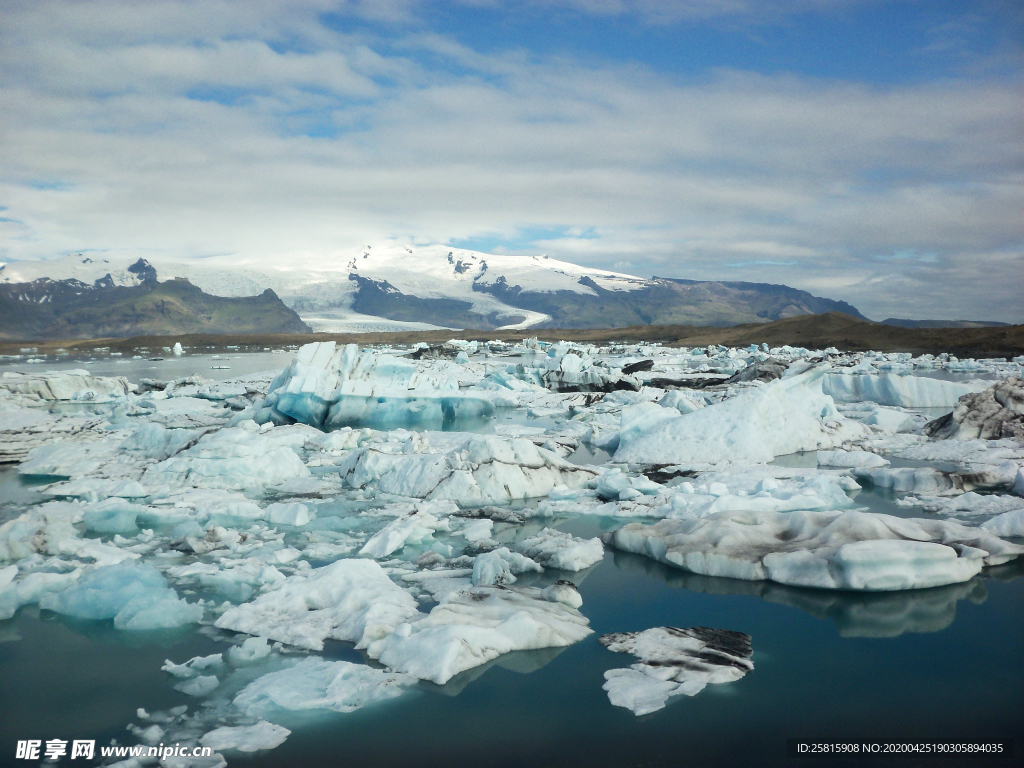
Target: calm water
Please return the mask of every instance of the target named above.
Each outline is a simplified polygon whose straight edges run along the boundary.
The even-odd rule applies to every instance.
[[[627,666],[631,658],[605,650],[594,636],[570,648],[511,654],[482,669],[470,670],[443,687],[428,685],[396,701],[348,714],[329,714],[314,723],[280,720],[295,731],[282,747],[257,757],[234,757],[231,764],[255,766],[379,766],[490,765],[663,766],[667,765],[786,766],[785,738],[832,739],[1019,739],[1024,723],[1024,571],[1018,567],[997,568],[964,585],[890,595],[850,595],[688,575],[635,556],[611,552],[581,580],[584,610],[597,634],[663,625],[720,627],[743,631],[753,636],[755,670],[736,683],[709,687],[693,698],[680,697],[663,710],[641,718],[610,705],[602,688],[605,669]],[[17,738],[132,738],[123,731],[138,706],[152,710],[196,702],[172,690],[160,667],[166,657],[179,661],[228,647],[196,633],[144,635],[113,630],[109,622],[76,622],[28,609],[0,627],[0,740],[7,765]],[[359,655],[339,643],[329,655],[356,661]],[[1013,765],[1013,761],[984,761],[991,765]]]
[[[544,583],[564,576],[578,583],[595,636],[568,648],[511,654],[459,676],[442,687],[424,684],[400,699],[352,713],[276,720],[294,731],[281,748],[254,756],[232,755],[228,762],[252,768],[306,766],[594,766],[983,765],[1021,765],[1024,760],[789,760],[785,755],[787,737],[839,740],[931,739],[975,741],[1016,738],[1018,754],[1024,750],[1024,564],[992,568],[966,584],[894,594],[837,593],[691,575],[634,555],[608,552],[602,562],[582,574],[542,573]],[[107,622],[80,622],[28,607],[0,626],[0,765],[18,765],[13,748],[17,739],[84,738],[135,743],[125,728],[140,707],[153,711],[198,701],[170,688],[173,681],[159,669],[166,658],[177,661],[227,650],[228,645],[192,629],[169,633],[118,632]],[[640,718],[609,703],[602,686],[606,669],[628,666],[633,657],[609,652],[597,643],[597,635],[615,631],[633,631],[661,625],[713,627],[747,632],[753,639],[755,670],[737,682],[708,688],[693,698],[679,697],[661,711]],[[192,360],[136,361],[96,372],[165,378],[197,372],[211,378],[279,367],[287,357],[252,354],[228,371],[205,371]],[[32,490],[10,470],[0,470],[0,520],[33,498]],[[613,519],[582,518],[557,526],[583,537],[620,525]],[[877,511],[897,512],[891,496],[868,489],[857,500]],[[324,655],[356,662],[363,658],[345,643],[329,645]],[[778,462],[803,467],[808,458],[794,455]],[[603,462],[601,451],[576,459]],[[148,363],[161,372],[137,373]]]

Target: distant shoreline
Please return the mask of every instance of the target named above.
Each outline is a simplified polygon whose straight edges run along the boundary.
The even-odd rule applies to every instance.
[[[123,338],[42,340],[0,340],[0,355],[27,354],[21,349],[32,349],[31,354],[51,354],[59,350],[70,352],[94,351],[105,348],[121,352],[140,350],[158,352],[179,342],[188,350],[220,351],[232,348],[248,351],[332,340],[340,343],[389,344],[442,343],[450,339],[519,341],[533,337],[548,341],[564,340],[584,343],[639,342],[660,343],[668,347],[717,345],[738,346],[766,343],[770,346],[790,345],[811,348],[835,347],[842,351],[910,352],[916,355],[948,353],[966,357],[1012,357],[1024,354],[1024,325],[971,328],[909,328],[862,321],[840,312],[817,315],[807,315],[760,324],[749,324],[726,327],[671,325],[651,325],[604,329],[457,330],[412,331],[368,333],[244,334],[190,334],[170,336],[140,336]]]

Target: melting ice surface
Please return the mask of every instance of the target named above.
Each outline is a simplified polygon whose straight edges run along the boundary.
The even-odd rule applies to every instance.
[[[96,737],[100,743],[209,745],[217,753],[211,763],[320,764],[329,753],[354,764],[585,762],[600,765],[631,763],[774,764],[764,745],[794,737],[1006,738],[1021,729],[1024,497],[1020,363],[764,348],[676,350],[647,345],[598,348],[530,341],[522,345],[453,342],[439,349],[398,350],[309,345],[290,358],[268,355],[276,369],[219,381],[202,378],[210,359],[175,355],[162,379],[149,360],[52,373],[13,363],[0,381],[0,505],[0,695],[3,739]]]

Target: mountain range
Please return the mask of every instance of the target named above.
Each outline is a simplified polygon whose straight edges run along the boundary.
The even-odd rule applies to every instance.
[[[116,337],[144,334],[208,333],[371,332],[436,329],[607,328],[654,324],[726,326],[836,311],[866,320],[855,307],[782,285],[641,277],[585,267],[540,256],[496,255],[438,245],[416,248],[385,243],[308,264],[254,264],[223,258],[176,262],[118,259],[79,254],[56,260],[10,263],[0,267],[0,335],[13,339]]]
[[[416,247],[387,243],[305,263],[256,264],[226,257],[174,262],[121,259],[77,254],[60,259],[0,265],[0,337],[10,339],[94,338],[201,333],[368,333],[441,329],[610,328],[651,325],[731,326],[837,312],[862,320],[868,319],[847,302],[822,298],[786,285],[637,276],[589,268],[541,256],[515,256],[484,253],[440,245]],[[966,328],[998,325],[980,321],[888,320],[882,324],[915,328]]]

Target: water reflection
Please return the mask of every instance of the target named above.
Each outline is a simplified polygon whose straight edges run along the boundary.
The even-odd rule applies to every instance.
[[[891,592],[856,592],[797,588],[766,581],[751,581],[698,575],[672,568],[642,556],[616,551],[613,557],[615,566],[622,570],[640,570],[672,587],[700,593],[726,595],[731,594],[757,596],[768,602],[800,609],[818,618],[832,620],[842,637],[896,637],[906,633],[922,633],[939,632],[950,626],[955,618],[957,602],[967,599],[976,604],[984,603],[989,595],[982,576],[964,583],[926,589]]]

